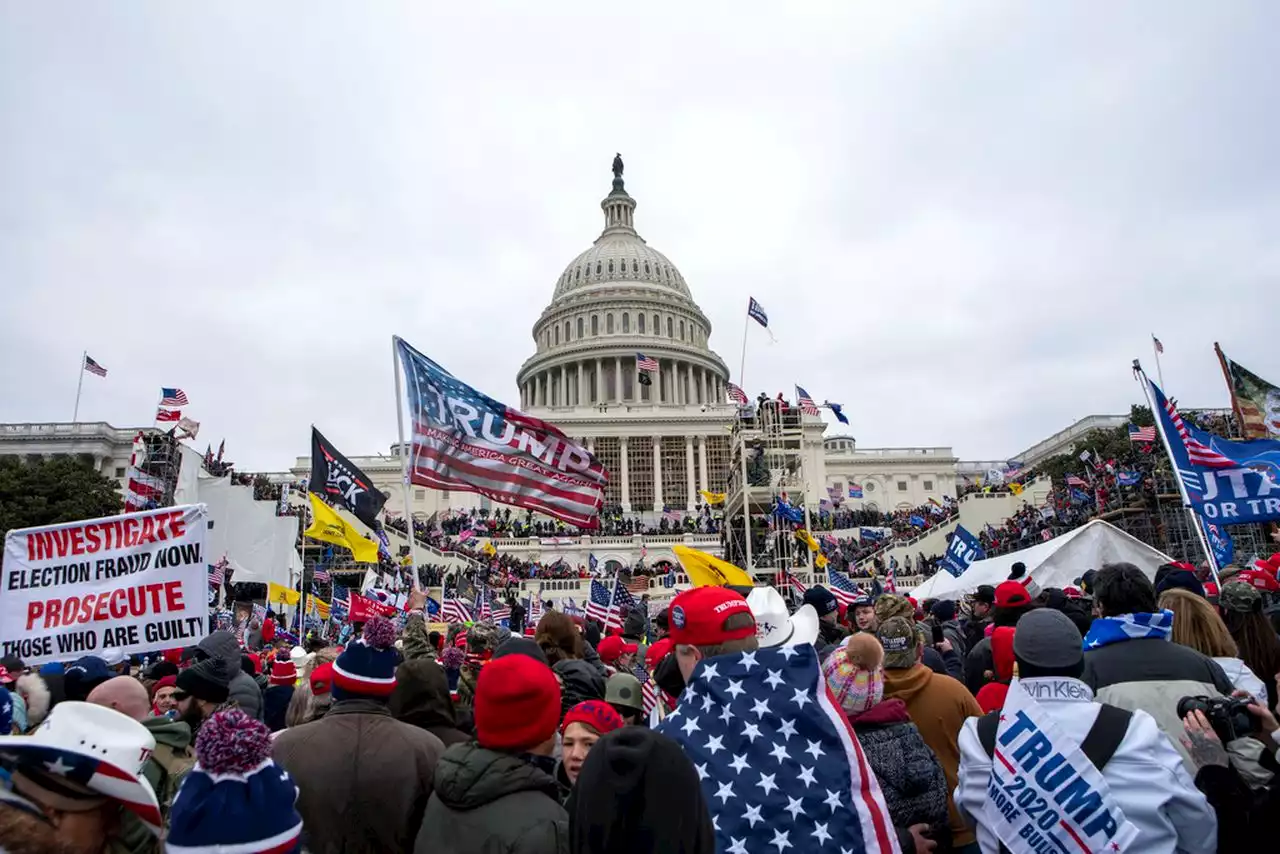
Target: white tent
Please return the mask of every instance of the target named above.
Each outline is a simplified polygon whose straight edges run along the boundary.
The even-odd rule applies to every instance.
[[[1008,578],[1012,564],[1020,561],[1026,565],[1028,573],[1040,588],[1069,586],[1087,570],[1100,568],[1105,563],[1128,562],[1137,566],[1153,579],[1157,568],[1173,559],[1160,551],[1102,520],[1094,520],[1082,527],[1045,542],[1016,552],[976,561],[958,578],[942,570],[912,591],[912,596],[918,600],[926,598],[954,598],[974,592],[979,585],[997,585]]]

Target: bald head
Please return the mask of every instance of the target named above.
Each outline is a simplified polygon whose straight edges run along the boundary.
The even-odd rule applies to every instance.
[[[101,683],[90,692],[87,702],[111,708],[139,722],[145,720],[150,714],[150,702],[146,688],[135,678],[127,676],[118,676]]]

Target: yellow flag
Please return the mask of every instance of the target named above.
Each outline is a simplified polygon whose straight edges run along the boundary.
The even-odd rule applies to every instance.
[[[376,543],[363,537],[355,528],[346,522],[334,511],[312,493],[308,493],[314,517],[313,524],[304,531],[304,535],[319,540],[347,547],[351,550],[356,562],[376,563],[378,559],[378,549]]]
[[[490,542],[486,542],[481,549],[484,554],[491,557],[495,556],[497,553],[496,547]]]
[[[298,605],[300,598],[300,594],[297,590],[269,581],[267,601],[274,604],[293,606]]]
[[[732,564],[704,552],[681,545],[673,545],[673,551],[695,587],[732,585],[753,586],[754,582],[749,574]]]
[[[1009,488],[1013,495],[1017,496],[1020,495],[1024,488],[1023,484],[1014,482],[1016,483],[1008,483]]]
[[[807,545],[810,550],[816,552],[820,550],[819,544],[807,530],[802,528],[795,531],[795,537],[803,543]]]
[[[826,567],[829,562],[827,557],[822,554],[818,554],[815,558],[814,563],[815,567],[821,569]]]
[[[331,611],[331,605],[315,597],[308,600],[311,611],[321,620],[329,620]]]
[[[709,505],[718,505],[723,503],[726,499],[726,493],[716,493],[705,490],[699,490],[699,494],[703,497],[704,501]]]

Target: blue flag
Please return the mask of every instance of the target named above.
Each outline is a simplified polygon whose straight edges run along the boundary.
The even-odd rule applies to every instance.
[[[959,577],[974,561],[983,559],[986,555],[977,538],[961,526],[957,526],[945,553],[942,559],[942,567],[955,577]]]
[[[441,603],[429,595],[426,600],[426,611],[429,616],[436,617],[441,612]]]
[[[885,539],[884,532],[876,528],[860,528],[859,535],[860,540],[873,541],[877,542]]]
[[[774,515],[788,520],[794,523],[802,523],[804,518],[803,509],[794,507],[784,502],[780,499],[776,499],[773,510]]]
[[[715,828],[717,852],[786,852],[894,851],[897,847],[889,811],[845,715],[830,698],[814,646],[806,644],[712,657],[699,662],[679,700],[679,706],[657,726],[657,731],[679,742],[696,769]]]
[[[1236,442],[1202,431],[1185,421],[1155,383],[1148,379],[1153,396],[1159,426],[1172,452],[1174,466],[1177,470],[1191,507],[1206,520],[1232,524],[1240,524],[1280,519],[1280,441],[1263,439]]]
[[[848,487],[848,497],[859,499],[863,498],[863,487],[858,484],[850,484]]]
[[[1128,487],[1136,485],[1141,482],[1142,478],[1141,474],[1137,472],[1118,471],[1115,476],[1118,483],[1122,486]]]
[[[924,518],[914,514],[909,517],[909,524],[916,527],[924,527],[926,523]]]
[[[1231,537],[1224,526],[1209,521],[1200,517],[1217,567],[1221,568],[1233,562],[1234,556],[1234,545]]]
[[[1072,487],[1070,491],[1072,501],[1078,503],[1084,503],[1093,501],[1093,498],[1088,494],[1077,488]]]
[[[850,423],[847,417],[843,413],[841,404],[827,402],[825,405],[827,406],[840,423],[848,425]]]
[[[760,303],[753,298],[749,298],[748,315],[759,323],[763,327],[768,327],[768,318],[766,313]]]

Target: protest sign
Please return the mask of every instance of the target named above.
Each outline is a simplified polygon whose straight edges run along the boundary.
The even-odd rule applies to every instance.
[[[5,655],[15,655],[29,665],[71,660],[87,655],[101,655],[110,648],[127,654],[192,645],[208,633],[208,570],[204,550],[206,508],[203,504],[158,509],[105,518],[7,532],[0,590],[0,644]]]
[[[941,562],[942,568],[955,577],[959,577],[974,561],[983,559],[986,555],[977,538],[962,526],[957,526]]]
[[[985,814],[986,821],[1007,848],[1014,852],[1041,852],[1046,850],[1087,854],[1110,854],[1127,851],[1139,832],[1118,807],[1102,774],[1083,753],[1078,744],[1070,740],[1017,679],[1010,686],[997,732]],[[1084,687],[1073,679],[1062,682]]]

